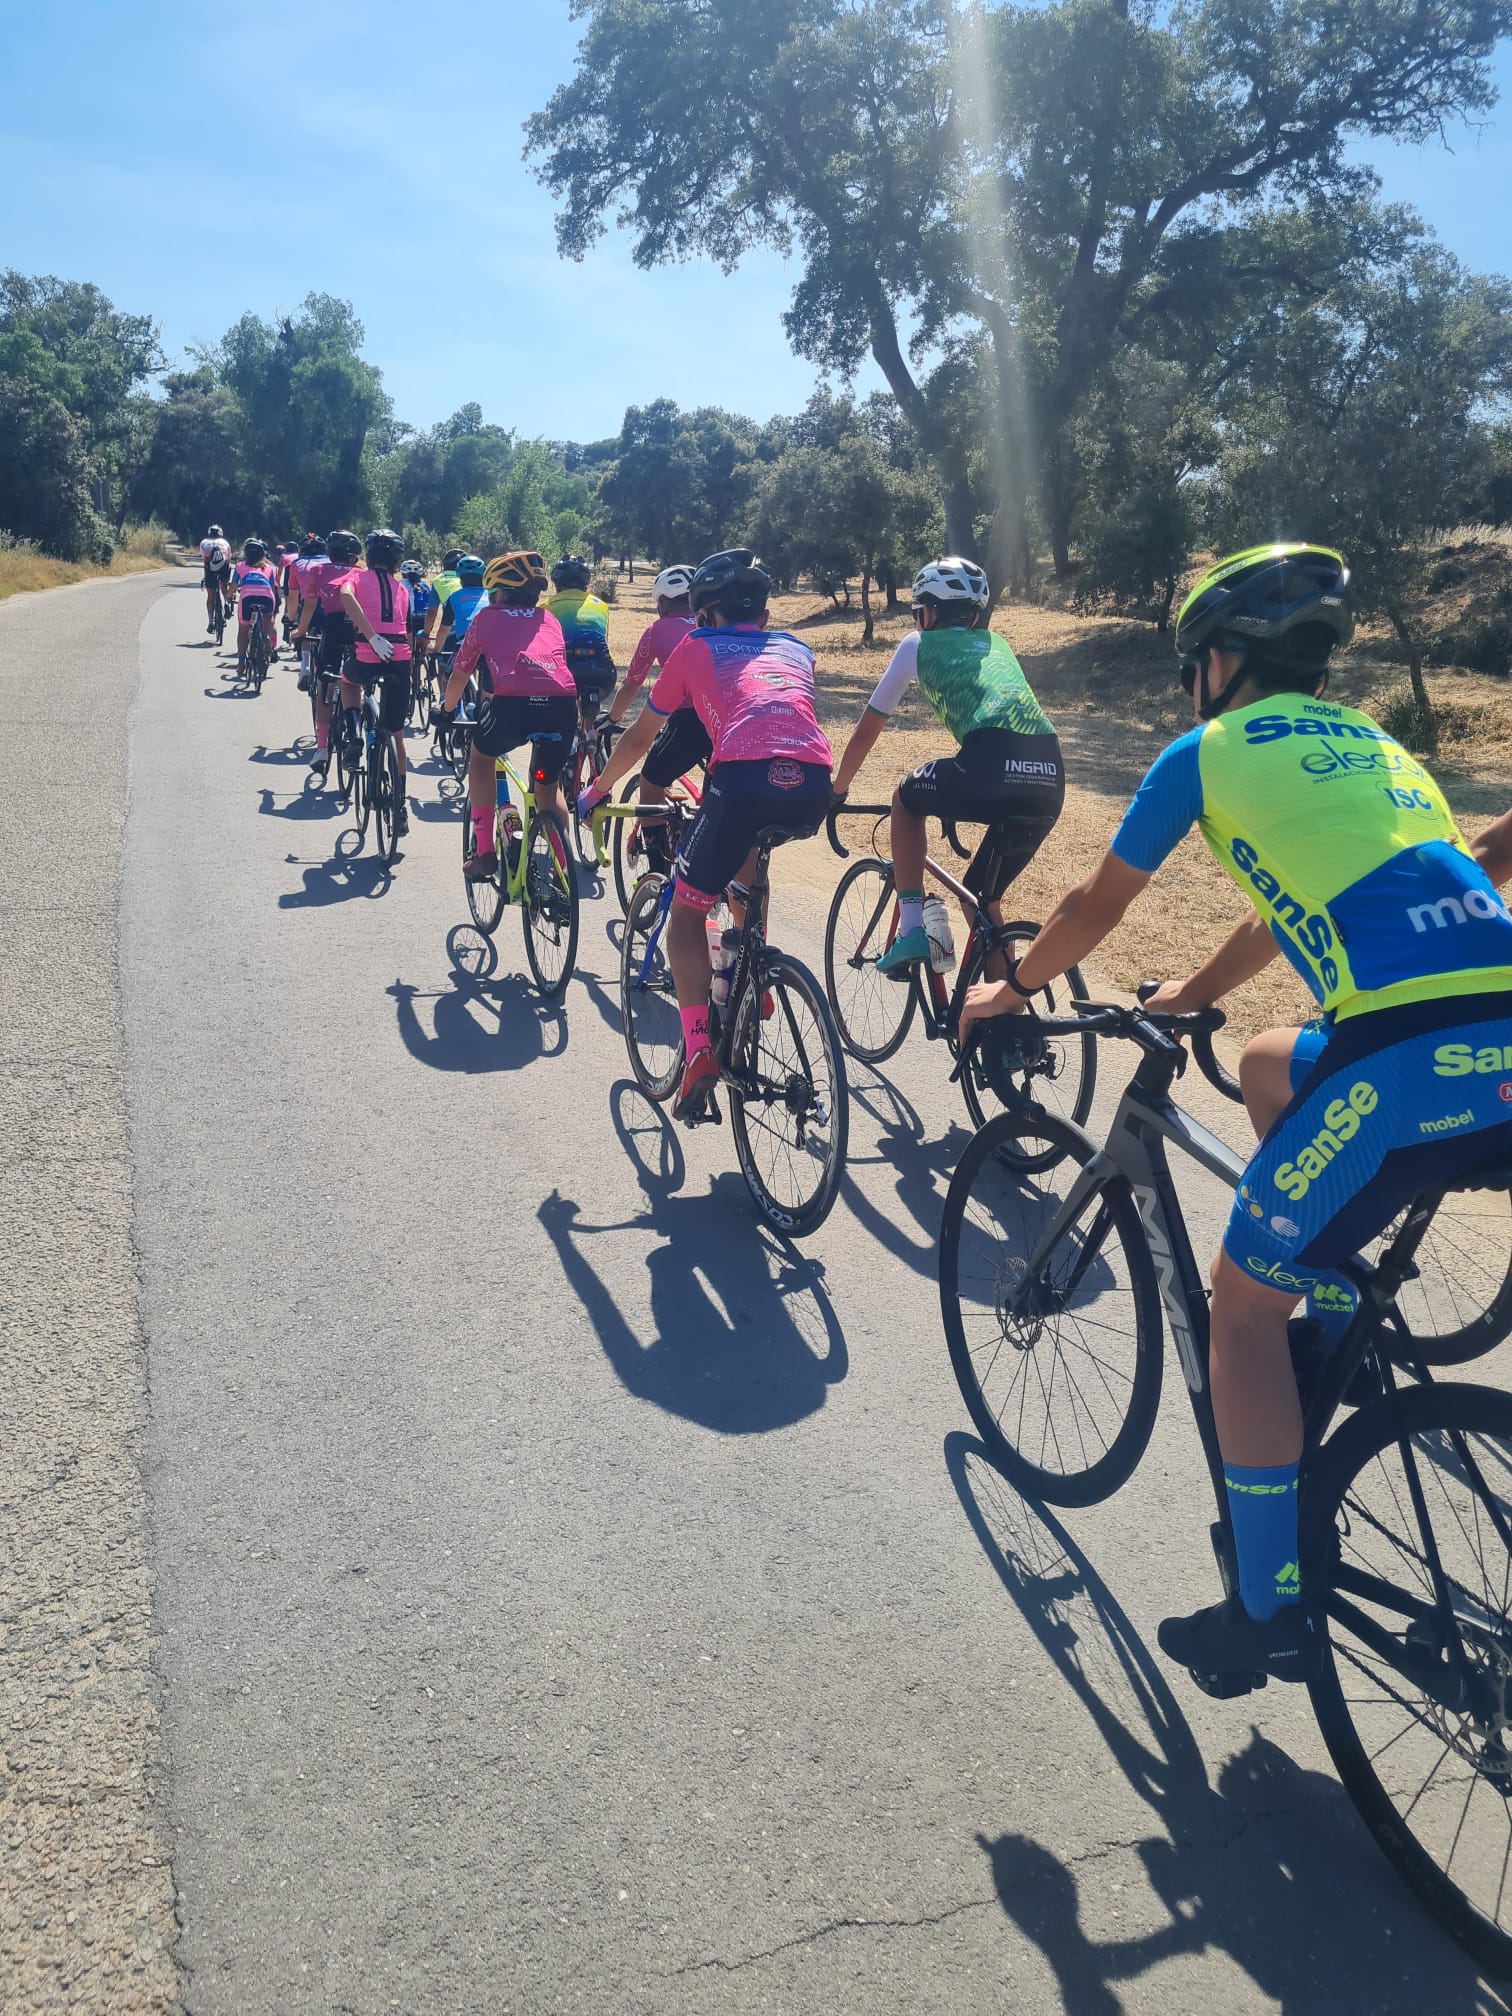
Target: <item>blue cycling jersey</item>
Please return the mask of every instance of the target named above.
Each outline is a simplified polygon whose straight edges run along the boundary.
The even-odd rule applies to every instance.
[[[451,625],[451,633],[448,642],[449,649],[460,643],[478,609],[487,603],[487,593],[481,585],[467,585],[456,589],[447,599],[443,613],[445,622]]]

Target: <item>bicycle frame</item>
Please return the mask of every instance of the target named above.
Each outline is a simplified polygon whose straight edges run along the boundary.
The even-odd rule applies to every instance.
[[[927,1039],[953,1042],[972,969],[974,949],[980,944],[988,957],[1005,950],[1012,938],[1012,927],[997,924],[975,892],[929,857],[925,860],[925,874],[956,898],[971,919],[966,945],[958,964],[955,985],[948,990],[943,976],[931,966],[912,977],[919,1000]],[[858,940],[857,953],[861,953],[872,940],[878,928],[896,907],[896,882],[891,863],[884,861],[888,878],[866,930]]]

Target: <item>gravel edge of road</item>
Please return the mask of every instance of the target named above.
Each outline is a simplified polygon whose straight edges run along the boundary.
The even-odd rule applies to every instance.
[[[148,1396],[139,1260],[134,1237],[118,909],[129,798],[129,725],[142,681],[140,620],[168,583],[155,572],[10,597],[0,612],[6,645],[0,689],[12,730],[12,789],[0,812],[8,885],[0,894],[9,960],[0,984],[0,1125],[16,1156],[0,1177],[0,1244],[29,1258],[0,1281],[0,1431],[15,1459],[0,1491],[0,1512],[16,1546],[0,1581],[0,2001],[8,2012],[80,2010],[183,2016],[184,1979],[176,1953],[180,1931],[166,1812],[142,1463]],[[116,588],[129,610],[89,597],[58,603],[75,586]],[[51,657],[70,664],[69,680],[42,686],[31,668]],[[60,786],[68,792],[69,838],[57,845]]]

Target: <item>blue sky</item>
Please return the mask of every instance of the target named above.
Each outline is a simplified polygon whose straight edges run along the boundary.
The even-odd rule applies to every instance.
[[[557,259],[549,200],[520,159],[520,124],[570,72],[575,37],[565,0],[309,1],[257,13],[145,0],[3,0],[10,88],[0,111],[0,175],[10,196],[0,237],[0,264],[98,282],[120,306],[155,314],[171,354],[216,338],[247,308],[270,317],[316,288],[352,299],[400,416],[423,427],[476,398],[489,419],[547,437],[589,439],[616,432],[624,406],[667,393],[685,405],[718,404],[759,417],[799,409],[815,383],[812,369],[789,352],[779,321],[793,277],[772,256],[750,260],[733,278],[701,265],[639,273],[613,233],[579,267]],[[1484,270],[1512,271],[1512,103],[1498,107],[1486,132],[1454,135],[1455,149],[1383,147],[1371,154],[1389,197],[1413,203],[1461,258]],[[383,85],[393,75],[409,78],[419,138],[387,112]],[[1502,89],[1512,101],[1512,49],[1496,65]]]

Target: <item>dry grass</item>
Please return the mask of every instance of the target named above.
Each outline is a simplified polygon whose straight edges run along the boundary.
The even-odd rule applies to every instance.
[[[1062,738],[1069,782],[1065,811],[1051,839],[1015,887],[1015,910],[1036,918],[1101,859],[1128,799],[1157,753],[1191,722],[1174,670],[1170,638],[1122,617],[1080,615],[1048,603],[999,609],[992,624],[1010,641]],[[1195,833],[1183,842],[1117,932],[1101,947],[1095,962],[1097,982],[1130,989],[1140,980],[1188,972],[1212,952],[1250,908]],[[1445,751],[1434,769],[1468,838],[1506,808],[1512,743],[1512,695],[1505,681],[1449,670],[1429,674],[1429,689],[1440,714]],[[863,647],[859,611],[836,614],[822,598],[798,595],[776,598],[771,619],[811,643],[818,660],[818,712],[837,756],[898,639],[911,627],[907,612],[878,616],[874,646]],[[900,777],[919,762],[947,752],[947,740],[916,691],[898,712],[858,779],[851,798],[884,803]],[[1237,1036],[1308,1018],[1313,1004],[1280,959],[1226,1004]],[[1349,704],[1370,706],[1401,677],[1382,634],[1368,633],[1340,666],[1331,691]],[[608,621],[611,650],[622,667],[653,612],[649,575],[632,586],[622,580]],[[834,884],[839,867],[820,839],[784,856],[784,870],[815,887]],[[852,847],[869,845],[869,826],[857,821],[847,836]]]
[[[44,590],[89,580],[106,579],[150,570],[173,564],[165,545],[168,535],[165,527],[150,524],[127,528],[109,567],[61,560],[36,550],[28,541],[0,546],[0,601],[18,593]]]

